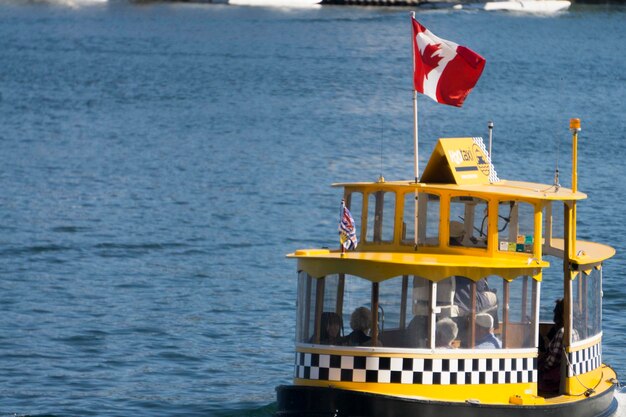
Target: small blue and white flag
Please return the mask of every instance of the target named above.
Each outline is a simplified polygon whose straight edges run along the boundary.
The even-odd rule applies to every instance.
[[[345,204],[345,200],[342,200],[341,206],[339,228],[340,242],[343,247],[347,250],[356,249],[357,245],[357,241],[355,223],[353,218],[349,210]]]

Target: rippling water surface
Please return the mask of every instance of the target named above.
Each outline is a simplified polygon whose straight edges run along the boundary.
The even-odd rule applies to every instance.
[[[10,2],[0,5],[0,409],[0,415],[165,415],[270,416],[274,410],[275,385],[289,382],[292,374],[296,266],[283,255],[300,247],[335,245],[339,191],[328,187],[332,182],[412,178],[412,133],[409,10],[369,8],[267,9],[213,5],[116,3],[94,6]],[[579,187],[591,198],[579,205],[580,236],[612,244],[619,252],[605,267],[605,360],[626,376],[624,353],[626,215],[619,197],[626,195],[624,177],[626,77],[626,9],[618,7],[576,6],[567,13],[551,17],[457,11],[418,12],[418,19],[440,36],[465,44],[487,57],[486,72],[462,109],[449,108],[420,97],[420,154],[423,167],[438,136],[486,136],[486,121],[495,121],[494,159],[501,178],[551,182],[557,160],[563,185],[569,185],[570,153],[569,117],[582,117]]]

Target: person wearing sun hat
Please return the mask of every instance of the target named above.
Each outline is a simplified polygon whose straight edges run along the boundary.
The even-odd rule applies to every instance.
[[[476,340],[475,348],[480,349],[501,349],[501,342],[497,339],[493,333],[494,323],[493,317],[489,314],[485,313],[476,314],[475,340]]]
[[[452,246],[463,246],[463,241],[465,234],[465,226],[461,223],[457,221],[451,221],[449,228],[449,244]]]

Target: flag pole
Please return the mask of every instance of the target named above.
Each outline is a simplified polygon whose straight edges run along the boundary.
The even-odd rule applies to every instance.
[[[413,90],[413,102],[414,124],[414,171],[415,183],[417,183],[419,178],[418,145],[418,114],[417,95],[417,91]]]
[[[343,219],[344,214],[345,216],[345,199],[342,199],[341,203],[340,216],[339,222],[340,230],[340,244],[341,256],[345,255],[345,248],[341,238],[342,235],[341,226]]]
[[[493,167],[492,146],[492,137],[494,124],[491,120],[488,122],[489,138],[489,147],[488,151],[490,163],[489,168],[489,180],[491,183],[492,179]]]
[[[413,94],[414,138],[414,175],[416,187],[417,186],[419,175],[418,148],[418,113],[417,92],[413,86]],[[414,216],[414,249],[417,250],[418,242],[418,193],[417,187],[415,193]],[[411,36],[413,67],[413,78],[415,75],[415,59],[416,55],[413,22],[415,18],[415,13],[414,10],[411,14]]]
[[[415,183],[417,183],[419,175],[418,154],[418,112],[417,95],[417,91],[413,87],[413,104],[414,126],[414,171]],[[415,58],[416,54],[415,47],[415,41],[413,38],[414,34],[413,29],[413,24],[412,22],[415,17],[415,12],[411,12],[412,21],[411,22],[412,53],[413,63],[413,74],[415,74]]]

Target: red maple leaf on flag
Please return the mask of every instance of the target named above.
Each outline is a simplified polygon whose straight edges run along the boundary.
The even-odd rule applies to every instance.
[[[424,75],[427,79],[430,71],[437,67],[442,58],[442,56],[436,53],[441,49],[441,44],[428,44],[425,48],[422,54],[422,61],[424,65]]]
[[[414,90],[427,96],[439,103],[461,107],[466,97],[476,84],[483,70],[485,63],[485,59],[468,48],[438,37],[412,18],[413,34],[413,78]]]

